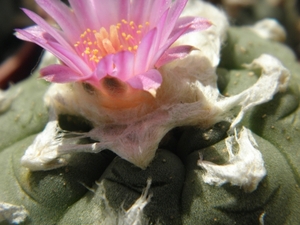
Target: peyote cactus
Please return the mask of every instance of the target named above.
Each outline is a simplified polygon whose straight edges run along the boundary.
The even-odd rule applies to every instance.
[[[255,69],[248,65],[263,54],[269,54],[279,59],[290,72],[291,76],[288,88],[277,94],[269,101],[245,111],[241,122],[231,118],[238,116],[241,108],[237,105],[231,108],[223,119],[209,126],[204,126],[187,124],[173,128],[162,137],[154,158],[146,168],[139,168],[109,150],[105,150],[98,153],[85,152],[81,149],[64,155],[67,163],[58,168],[55,160],[41,166],[48,170],[31,171],[22,165],[20,161],[28,147],[47,124],[49,112],[42,99],[49,86],[46,82],[37,78],[38,69],[30,78],[10,88],[0,100],[1,115],[0,158],[0,223],[27,224],[249,224],[298,224],[300,209],[300,156],[298,146],[300,141],[299,108],[300,66],[291,50],[282,44],[261,38],[248,27],[231,27],[226,29],[227,37],[223,45],[220,62],[216,71],[218,78],[218,91],[228,98],[237,95],[255,84],[262,73],[261,69]],[[87,132],[93,130],[93,125],[89,119],[75,114],[63,112],[56,115],[60,131],[70,135]],[[233,177],[240,172],[233,169],[231,175],[222,170],[233,165],[247,164],[248,158],[251,166],[252,154],[262,154],[262,175],[254,183]],[[247,128],[239,129],[234,137],[231,121]],[[93,143],[90,137],[80,139],[78,146]],[[210,169],[216,174],[218,168],[221,174],[209,176]],[[242,144],[249,144],[248,148],[235,148]],[[274,74],[281,69],[271,67]],[[247,141],[242,140],[242,135],[248,135]],[[244,169],[248,172],[248,167],[237,167]],[[287,79],[283,75],[277,79]],[[233,152],[227,152],[232,147]],[[247,174],[246,179],[252,176]]]

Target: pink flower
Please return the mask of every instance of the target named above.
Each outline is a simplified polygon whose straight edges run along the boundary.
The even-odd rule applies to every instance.
[[[169,47],[181,36],[189,32],[202,30],[208,28],[211,24],[207,19],[192,17],[179,17],[188,0],[108,0],[69,0],[71,8],[66,5],[59,0],[36,0],[37,4],[41,7],[56,21],[59,28],[51,26],[36,14],[26,9],[24,11],[37,25],[22,30],[16,29],[18,38],[38,44],[56,56],[63,63],[48,66],[40,70],[42,77],[51,82],[63,83],[81,81],[92,84],[96,88],[101,89],[101,80],[108,77],[116,79],[125,85],[129,85],[133,88],[147,91],[156,90],[161,84],[163,80],[158,68],[167,63],[184,56],[191,50],[191,46],[183,46]]]

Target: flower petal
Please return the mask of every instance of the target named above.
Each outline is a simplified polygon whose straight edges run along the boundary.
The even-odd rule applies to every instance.
[[[182,22],[180,27],[175,28],[169,38],[160,49],[160,50],[155,53],[157,54],[153,57],[153,61],[156,62],[162,55],[178,38],[184,34],[185,34],[188,32],[194,31],[197,29],[202,30],[207,28],[212,25],[211,24],[208,20],[200,18],[191,18],[187,19],[182,21]]]
[[[177,46],[169,49],[164,52],[164,53],[157,62],[156,61],[155,67],[158,68],[172,61],[177,59],[181,59],[188,55],[194,48],[193,46],[183,45],[179,46]]]
[[[100,27],[104,27],[108,30],[111,25],[116,25],[116,24],[121,22],[122,19],[127,19],[127,15],[128,13],[127,8],[130,1],[131,0],[121,0],[105,1],[93,0],[93,7],[95,7],[91,10],[100,9],[101,9],[101,13],[100,14],[97,10],[96,16],[96,20],[95,24],[97,27],[96,31],[97,29],[98,31]]]
[[[59,0],[36,0],[37,4],[49,14],[57,23],[63,31],[66,36],[71,43],[75,43],[82,32],[80,28],[80,26],[78,26],[78,22],[74,14],[69,7]]]
[[[31,10],[23,9],[24,13],[38,25],[49,34],[58,42],[62,45],[66,47],[68,50],[73,51],[73,49],[65,39],[61,35],[56,29],[51,26],[44,20],[39,16],[33,12],[29,11]]]
[[[87,28],[94,29],[98,30],[99,29],[98,24],[99,26],[99,22],[97,20],[97,14],[98,12],[96,7],[95,9],[95,2],[97,1],[91,0],[87,0],[83,1],[77,0],[69,0],[72,10],[73,9],[76,16],[78,20],[78,22],[85,31]],[[102,4],[105,5],[104,1],[101,1]],[[104,12],[102,8],[100,13]]]
[[[51,65],[41,69],[40,72],[41,76],[46,80],[50,82],[63,83],[72,82],[82,80],[85,78],[81,76],[68,67],[63,65],[54,64],[52,65]]]
[[[165,28],[163,32],[168,36],[170,35],[179,17],[187,3],[188,0],[176,0],[178,1],[174,1],[171,6],[169,11],[168,16],[166,23],[168,26],[163,27]],[[164,43],[167,40],[163,40]]]
[[[133,71],[135,57],[134,53],[127,51],[123,51],[114,55],[113,60],[115,68],[114,72],[111,74],[109,74],[123,81],[125,81],[130,78],[134,75],[134,69]]]
[[[156,90],[161,85],[162,81],[162,77],[159,71],[155,69],[151,69],[149,70],[143,74],[137,75],[128,80],[127,79],[127,83],[131,85],[133,88],[140,89],[147,91]]]
[[[100,61],[98,64],[96,69],[94,73],[95,73],[94,76],[99,80],[100,80],[104,77],[113,73],[114,69],[113,59],[114,55],[113,54],[109,54],[111,55],[108,55],[102,59]]]
[[[82,74],[91,74],[91,70],[81,58],[77,55],[67,50],[53,39],[52,36],[47,33],[42,29],[38,26],[32,26],[34,27],[30,27],[23,30],[19,29],[16,29],[16,36],[21,39],[24,40],[36,43],[37,44],[46,49],[53,54],[68,66]]]
[[[153,54],[154,55],[157,51],[157,50],[168,38],[169,34],[166,34],[164,31],[164,27],[168,26],[166,22],[167,22],[167,18],[169,11],[169,9],[165,11],[159,20],[156,26],[157,31],[157,35],[156,39],[157,39],[156,43],[153,43],[156,45],[152,45],[152,52],[151,59]]]
[[[153,52],[152,46],[155,45],[157,33],[157,29],[155,28],[154,28],[146,34],[144,38],[142,40],[137,50],[136,55],[135,63],[134,68],[135,73],[138,74],[142,73],[148,69],[150,65],[150,61],[152,57],[151,52],[152,50]]]
[[[129,19],[135,21],[136,24],[144,24],[145,22],[149,22],[151,26],[152,25],[157,24],[157,22],[160,17],[170,5],[171,1],[172,0],[154,0],[148,1],[132,0],[130,12],[131,18]]]
[[[170,36],[171,36],[175,35],[178,31],[183,30],[185,30],[184,34],[187,33],[194,31],[201,31],[206,29],[210,27],[212,24],[210,21],[204,18],[196,17],[183,17],[178,19],[174,28]],[[189,29],[186,29],[187,28]]]

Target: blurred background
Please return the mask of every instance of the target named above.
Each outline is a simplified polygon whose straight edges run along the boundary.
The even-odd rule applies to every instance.
[[[48,19],[47,14],[38,7],[33,0],[0,0],[0,89],[7,89],[9,85],[17,82],[29,76],[36,66],[38,62],[42,52],[41,48],[31,43],[24,43],[13,36],[14,28],[23,28],[32,25],[32,23],[19,8],[26,8],[36,12],[46,19]],[[287,34],[286,39],[283,41],[292,48],[299,59],[300,55],[300,1],[298,0],[210,0],[211,3],[224,10],[227,14],[232,25],[240,26],[251,25],[260,20],[266,18],[274,18],[283,26]]]

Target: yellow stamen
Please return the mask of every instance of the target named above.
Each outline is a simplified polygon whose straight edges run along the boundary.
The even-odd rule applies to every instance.
[[[90,54],[90,49],[91,48],[87,47],[84,52],[86,54]]]
[[[130,35],[127,35],[125,39],[126,39],[127,42],[129,39],[133,39],[134,38]]]
[[[109,54],[114,54],[122,50],[132,51],[136,51],[141,41],[135,40],[136,36],[148,31],[145,30],[145,26],[149,26],[150,22],[146,22],[137,26],[133,21],[128,21],[122,18],[121,22],[115,25],[111,25],[108,30],[104,27],[100,27],[99,31],[88,28],[80,35],[80,41],[77,41],[74,45],[79,54],[81,54],[84,59],[97,63],[104,57]]]

